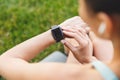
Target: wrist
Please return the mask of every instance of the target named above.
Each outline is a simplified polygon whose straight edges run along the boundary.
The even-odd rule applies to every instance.
[[[56,43],[56,42],[52,35],[51,30],[52,29],[49,30],[46,32],[48,41],[50,41],[51,44]]]
[[[83,64],[87,64],[92,62],[97,61],[96,57],[93,56],[89,57],[82,57],[82,55],[79,61],[79,62]]]

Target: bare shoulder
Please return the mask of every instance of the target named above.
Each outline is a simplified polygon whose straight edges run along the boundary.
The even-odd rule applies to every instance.
[[[91,64],[89,64],[82,66],[82,67],[79,72],[80,72],[78,76],[79,76],[79,80],[103,80],[103,79],[97,70],[95,70]],[[79,70],[79,69],[78,68],[78,70]]]

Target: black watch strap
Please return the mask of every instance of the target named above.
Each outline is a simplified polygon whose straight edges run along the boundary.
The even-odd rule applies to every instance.
[[[57,41],[55,42],[60,42],[63,38],[64,40],[64,35],[61,28],[57,25],[53,26],[52,27],[51,31],[53,38]]]

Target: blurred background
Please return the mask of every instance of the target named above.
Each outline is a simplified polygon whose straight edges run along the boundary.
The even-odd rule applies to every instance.
[[[51,28],[52,25],[59,24],[65,20],[71,17],[78,15],[78,4],[77,0],[0,0],[0,54],[1,54],[7,50],[20,43],[28,39],[45,31]],[[56,43],[58,44],[53,45],[42,52],[43,53],[39,55],[34,59],[32,61],[36,62],[42,59],[48,55],[52,52],[56,50],[58,50],[63,51],[63,47],[60,43]]]
[[[1,54],[7,50],[20,43],[28,39],[45,31],[51,28],[52,25],[59,24],[65,20],[71,17],[78,15],[78,4],[77,0],[0,0],[0,54]],[[62,44],[58,43],[56,44],[51,46],[42,52],[43,53],[39,55],[31,61],[36,62],[42,59],[47,56],[52,52],[56,50],[58,50],[63,51],[63,47]],[[2,79],[0,78],[0,80],[4,80]]]

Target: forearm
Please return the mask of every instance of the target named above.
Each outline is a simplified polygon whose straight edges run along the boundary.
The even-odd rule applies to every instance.
[[[4,53],[2,56],[7,56],[11,57],[20,58],[28,61],[29,60],[33,58],[39,53],[52,44],[56,42],[55,41],[52,36],[51,33],[50,29],[49,31],[47,31],[43,33],[28,40],[18,45]]]

